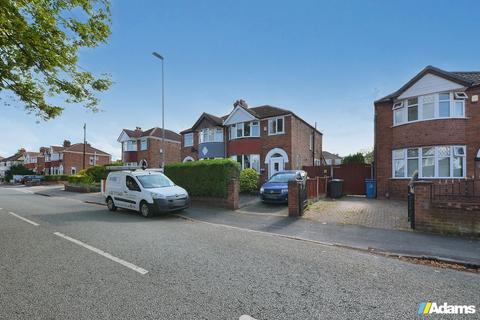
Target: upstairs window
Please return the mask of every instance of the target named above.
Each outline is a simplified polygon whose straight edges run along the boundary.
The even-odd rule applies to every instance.
[[[404,123],[404,113],[403,102],[397,102],[399,103],[395,103],[393,108],[394,112],[394,124],[396,125]]]
[[[193,146],[193,133],[188,133],[184,134],[184,147],[189,147]]]
[[[418,98],[411,98],[407,100],[408,116],[408,121],[414,121],[418,120]]]
[[[259,137],[260,135],[260,130],[259,121],[252,121],[250,122],[238,123],[231,126],[230,127],[230,139],[234,139],[248,137]]]
[[[147,150],[148,147],[147,138],[142,138],[141,141],[141,150]]]
[[[223,142],[223,129],[221,128],[205,128],[200,131],[200,143],[213,142]]]
[[[443,93],[439,94],[439,117],[450,117],[450,94],[448,93]]]
[[[135,140],[129,140],[125,142],[126,144],[125,152],[126,151],[137,151],[137,141]]]
[[[277,118],[269,119],[268,123],[269,131],[269,135],[282,134],[284,133],[284,119],[283,117],[279,117]]]

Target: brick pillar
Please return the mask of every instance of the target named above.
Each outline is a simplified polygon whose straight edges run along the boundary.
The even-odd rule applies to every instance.
[[[416,229],[424,229],[425,226],[430,224],[430,219],[431,219],[429,210],[431,205],[431,187],[434,182],[428,181],[414,181],[415,203],[415,225]]]
[[[235,210],[239,208],[239,191],[240,187],[239,186],[239,182],[237,179],[233,179],[228,183],[227,198],[227,207],[232,210]]]
[[[298,182],[294,181],[289,181],[288,186],[288,208],[289,216],[297,217],[300,216],[300,210],[298,200]]]

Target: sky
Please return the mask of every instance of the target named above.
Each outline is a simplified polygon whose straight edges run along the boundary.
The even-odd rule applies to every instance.
[[[0,107],[0,124],[2,134],[0,156],[12,155],[21,147],[37,152],[40,146],[60,145],[66,138],[74,143],[83,141],[83,122],[87,123],[87,140],[94,146],[112,154],[114,158],[120,158],[120,144],[116,141],[123,128],[141,127],[145,129],[161,125],[161,63],[151,53],[158,50],[165,58],[165,127],[177,131],[191,127],[203,111],[220,116],[231,112],[234,100],[243,99],[252,107],[267,104],[290,109],[323,132],[323,150],[345,155],[373,147],[373,101],[395,91],[428,64],[450,71],[480,71],[478,31],[480,27],[480,1],[283,1],[277,0],[159,1],[141,1],[113,0],[112,5],[112,34],[107,43],[95,49],[81,49],[79,65],[95,74],[110,73],[114,82],[110,90],[99,95],[101,112],[93,113],[77,105],[65,106],[65,110],[59,118],[45,122],[25,113],[21,103]]]

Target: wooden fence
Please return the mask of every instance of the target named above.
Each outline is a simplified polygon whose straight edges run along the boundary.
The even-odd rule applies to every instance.
[[[306,171],[309,178],[313,178],[318,177],[323,178],[343,179],[343,193],[353,195],[363,195],[366,193],[365,186],[365,180],[373,178],[372,170],[373,172],[372,165],[360,164],[341,164],[343,165],[325,166],[304,166],[302,169]]]

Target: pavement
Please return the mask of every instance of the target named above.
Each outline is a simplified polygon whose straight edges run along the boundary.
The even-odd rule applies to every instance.
[[[259,204],[255,204],[253,199],[249,199],[244,206],[235,212],[219,208],[193,207],[178,214],[183,218],[258,232],[269,233],[307,241],[311,241],[333,246],[338,246],[396,256],[403,256],[452,262],[475,267],[480,267],[480,240],[411,231],[391,230],[354,225],[328,223],[316,221],[311,219],[293,218],[284,215],[285,206]],[[51,188],[36,193],[56,197],[66,197],[82,201],[104,205],[104,200],[100,193],[83,194],[67,192],[59,189]],[[258,206],[266,207],[264,214],[258,213]]]
[[[110,212],[101,206],[63,197],[47,197],[8,188],[0,188],[0,319],[238,319],[245,314],[259,319],[416,319],[419,304],[428,300],[444,303],[480,306],[478,291],[480,279],[479,274],[419,265],[359,251],[305,241],[298,241],[270,234],[183,219],[170,215],[146,219],[133,212],[122,210]]]

